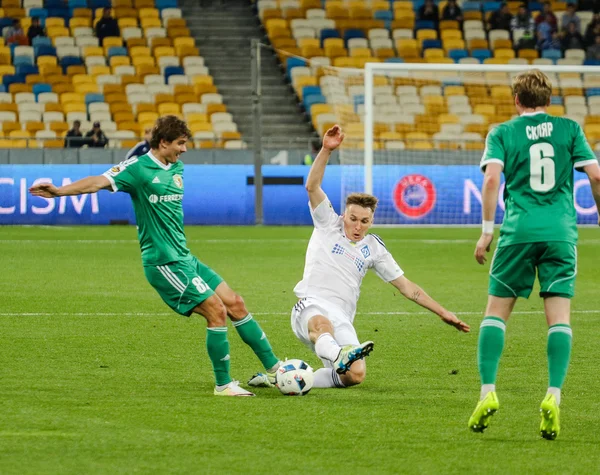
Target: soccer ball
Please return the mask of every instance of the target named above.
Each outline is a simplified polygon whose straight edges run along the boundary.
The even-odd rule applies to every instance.
[[[308,394],[313,385],[314,378],[312,368],[304,361],[297,359],[291,359],[282,363],[276,373],[276,385],[283,395],[292,396],[302,396]]]

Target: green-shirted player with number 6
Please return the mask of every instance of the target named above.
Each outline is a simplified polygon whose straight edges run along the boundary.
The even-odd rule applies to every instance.
[[[570,300],[573,296],[577,271],[577,239],[576,212],[573,201],[574,167],[588,174],[594,199],[600,210],[600,166],[579,125],[570,119],[550,116],[545,112],[552,96],[552,86],[549,78],[537,69],[518,74],[513,81],[514,100],[519,117],[499,125],[489,133],[481,164],[485,174],[482,192],[483,231],[475,249],[475,259],[482,265],[492,242],[501,174],[505,176],[505,214],[496,250],[491,265],[486,313],[480,329],[478,348],[478,366],[482,384],[480,400],[468,423],[469,428],[475,432],[483,432],[488,426],[490,418],[499,408],[495,385],[500,358],[503,350],[506,323],[518,297],[529,298],[537,273],[549,328],[547,343],[549,386],[540,408],[542,418],[540,432],[543,438],[554,440],[559,434],[559,408],[562,386],[566,376],[571,352]]]
[[[274,354],[264,332],[248,311],[242,298],[231,289],[218,274],[191,254],[187,247],[183,226],[183,164],[178,160],[180,155],[186,151],[186,144],[191,134],[185,122],[174,116],[164,116],[158,120],[153,129],[150,144],[151,149],[147,154],[126,160],[101,175],[88,177],[65,186],[57,187],[51,184],[39,184],[30,188],[31,194],[48,198],[97,192],[102,189],[127,192],[131,197],[135,211],[144,270],[147,279],[168,306],[181,315],[189,316],[193,313],[201,314],[207,321],[206,347],[212,364],[216,382],[214,394],[221,396],[254,396],[230,377],[230,360],[226,321],[228,315],[244,342],[249,345],[261,361],[268,374],[273,374],[281,363]]]

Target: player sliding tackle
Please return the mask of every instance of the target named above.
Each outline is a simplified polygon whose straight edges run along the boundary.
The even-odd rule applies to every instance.
[[[39,184],[29,189],[33,195],[47,198],[96,192],[103,189],[126,192],[131,196],[135,212],[144,270],[147,279],[168,306],[185,317],[197,312],[207,319],[206,347],[213,367],[216,384],[214,394],[220,396],[254,396],[230,377],[230,360],[226,321],[228,315],[244,343],[250,346],[268,371],[276,371],[280,364],[259,324],[255,321],[247,309],[242,298],[231,289],[218,274],[191,254],[187,247],[183,226],[183,164],[178,160],[180,155],[186,151],[186,144],[191,135],[186,123],[174,116],[166,116],[159,119],[153,129],[150,144],[151,149],[147,154],[126,160],[99,176],[92,176],[58,188],[51,184]]]
[[[378,236],[367,233],[373,222],[373,217],[378,201],[376,197],[361,193],[348,195],[344,215],[337,215],[321,186],[326,166],[332,152],[342,143],[344,135],[337,125],[326,132],[322,147],[313,164],[306,181],[310,210],[315,228],[307,248],[303,280],[297,284],[294,291],[299,300],[292,310],[291,321],[293,330],[298,339],[307,345],[323,361],[325,368],[318,369],[314,376],[314,388],[346,387],[359,384],[365,380],[366,366],[363,358],[372,351],[374,344],[370,341],[360,344],[353,324],[361,283],[368,269],[372,268],[381,279],[392,284],[407,298],[438,315],[444,322],[464,332],[469,332],[469,326],[428,296],[420,287],[405,277],[403,272]],[[248,384],[267,386],[274,381],[274,374],[257,374]]]
[[[559,408],[562,386],[566,376],[571,352],[570,300],[573,296],[577,264],[576,244],[578,236],[573,198],[574,168],[582,170],[588,175],[596,204],[600,210],[600,166],[579,125],[570,119],[549,116],[546,112],[552,93],[552,86],[548,78],[537,69],[520,73],[513,81],[514,101],[519,117],[498,126],[489,133],[481,164],[485,174],[482,192],[483,206],[483,231],[475,249],[475,259],[482,265],[492,242],[501,173],[505,175],[505,215],[498,243],[491,266],[486,314],[480,329],[478,349],[478,363],[482,386],[480,400],[468,423],[469,429],[482,433],[488,426],[490,417],[498,410],[499,404],[495,389],[496,377],[503,348],[506,325],[518,297],[528,298],[532,290],[537,270],[548,326],[547,352],[549,375],[549,387],[540,409],[542,417],[540,431],[543,438],[554,439],[559,435]]]

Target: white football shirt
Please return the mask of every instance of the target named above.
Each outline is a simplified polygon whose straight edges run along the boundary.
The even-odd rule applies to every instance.
[[[373,268],[378,276],[387,283],[403,275],[402,270],[388,251],[380,238],[373,234],[367,234],[362,241],[354,243],[345,236],[342,217],[335,213],[329,200],[325,199],[314,210],[309,206],[315,227],[307,248],[303,278],[293,290],[298,298],[312,297],[322,299],[337,306],[353,321],[360,292],[361,283],[368,269]]]

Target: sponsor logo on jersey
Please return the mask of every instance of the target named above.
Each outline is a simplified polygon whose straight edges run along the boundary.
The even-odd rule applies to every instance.
[[[153,194],[148,197],[150,203],[154,204],[160,202],[165,202],[182,201],[184,195],[180,194],[174,194],[158,196],[154,194]]]
[[[160,183],[160,179],[157,177],[155,177],[152,181],[153,185],[154,184]]]
[[[183,188],[183,181],[181,175],[177,174],[176,174],[174,175],[173,176],[173,180],[176,186],[181,189]]]
[[[395,208],[401,214],[408,218],[415,219],[422,218],[431,212],[436,202],[436,189],[432,182],[425,176],[418,174],[411,174],[403,177],[398,181],[394,187],[392,196]]]
[[[371,253],[370,254],[370,250],[368,246],[369,245],[365,245],[365,246],[361,248],[361,252],[363,256],[365,259],[369,257]]]
[[[118,173],[120,172],[120,168],[119,166],[115,166],[111,168],[110,171],[114,173]]]

